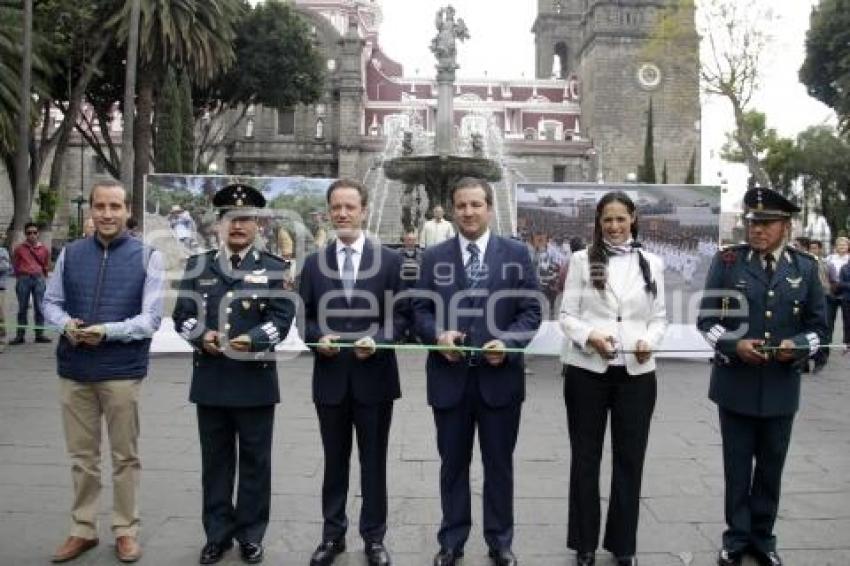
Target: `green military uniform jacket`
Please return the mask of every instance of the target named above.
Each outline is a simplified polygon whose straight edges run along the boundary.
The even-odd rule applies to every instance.
[[[707,276],[704,295],[701,300],[697,326],[715,350],[709,393],[709,397],[722,408],[744,415],[764,417],[793,415],[799,407],[801,363],[816,352],[820,344],[828,344],[824,292],[818,274],[817,260],[807,253],[788,247],[780,254],[771,279],[764,269],[760,255],[748,245],[737,245],[719,251],[714,257]],[[747,365],[736,355],[736,345],[739,339],[764,339],[767,346],[778,346],[783,339],[791,339],[798,348],[794,362],[782,363],[773,358],[762,366]]]

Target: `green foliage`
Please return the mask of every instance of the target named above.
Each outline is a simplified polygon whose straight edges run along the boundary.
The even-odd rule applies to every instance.
[[[806,56],[799,73],[800,81],[806,85],[809,94],[835,110],[845,133],[850,127],[850,0],[821,0],[812,11],[810,18],[810,27],[807,32],[805,44]]]
[[[39,198],[39,210],[35,221],[41,226],[51,226],[54,219],[58,203],[58,191],[52,189],[46,185],[41,185],[38,190]]]
[[[288,108],[300,103],[308,104],[317,100],[322,93],[324,64],[318,51],[314,45],[307,25],[290,4],[274,0],[269,0],[250,9],[235,25],[236,37],[235,44],[236,64],[204,93],[207,99],[223,101],[228,105],[258,103],[271,108]]]
[[[798,168],[802,178],[805,195],[819,201],[819,211],[825,216],[833,234],[837,234],[848,227],[848,217],[850,217],[850,143],[836,134],[832,128],[825,126],[816,126],[809,128],[798,135],[796,147],[798,154]]]
[[[780,137],[775,129],[767,127],[765,114],[755,110],[744,113],[744,125],[752,135],[752,147],[761,165],[771,182],[773,188],[787,196],[791,194],[792,184],[799,173],[798,156],[794,140]],[[735,132],[726,133],[726,141],[721,150],[721,157],[727,161],[745,163],[746,159],[737,141]]]
[[[182,148],[181,144],[182,130],[181,104],[177,84],[173,70],[169,69],[166,74],[164,82],[158,96],[155,117],[156,124],[155,139],[154,143],[156,171],[160,173],[182,173]]]
[[[638,167],[638,181],[642,183],[648,183],[653,184],[657,182],[656,170],[654,158],[654,128],[653,105],[652,99],[650,99],[649,106],[647,124],[645,137],[644,156],[643,164]]]
[[[180,140],[181,162],[181,170],[183,173],[190,174],[194,173],[194,149],[195,145],[194,134],[194,121],[191,83],[187,72],[181,72],[178,90],[180,109],[181,136]]]
[[[694,149],[691,155],[687,172],[684,184],[696,184],[696,167],[697,151],[698,150]]]

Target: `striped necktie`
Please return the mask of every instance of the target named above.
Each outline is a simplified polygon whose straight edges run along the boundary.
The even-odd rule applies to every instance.
[[[345,256],[342,268],[342,283],[346,298],[346,299],[350,301],[355,282],[355,278],[354,267],[352,258],[353,250],[350,246],[345,246],[342,250]]]

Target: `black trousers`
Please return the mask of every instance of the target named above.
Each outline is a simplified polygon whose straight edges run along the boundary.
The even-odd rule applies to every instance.
[[[514,520],[513,511],[513,454],[518,434],[521,414],[521,403],[496,408],[488,406],[481,396],[478,379],[487,379],[486,369],[474,369],[468,374],[465,392],[459,405],[446,409],[434,409],[438,451],[441,457],[440,480],[441,507],[443,516],[438,535],[440,548],[461,552],[468,538],[472,522],[469,468],[472,460],[475,432],[477,427],[483,469],[483,531],[485,542],[490,549],[499,550],[512,548]]]
[[[564,390],[571,450],[570,485],[567,546],[579,552],[596,551],[598,544],[600,525],[600,465],[609,413],[611,420],[612,471],[611,489],[603,547],[617,556],[628,556],[636,554],[636,535],[639,512],[639,501],[643,468],[651,419],[657,395],[656,377],[654,371],[631,377],[622,366],[610,366],[604,375],[573,366],[564,368]]]
[[[774,551],[776,547],[776,538],[773,534],[781,488],[781,477],[792,431],[793,415],[767,418],[746,416],[719,408],[719,417],[723,448],[725,488],[725,517],[728,529],[723,534],[723,548],[738,551],[751,547],[763,553]]]
[[[251,542],[258,543],[262,541],[269,519],[271,491],[271,455],[275,405],[245,408],[204,406],[197,405],[197,414],[202,458],[203,524],[208,542],[225,543],[235,537],[241,543]],[[238,463],[238,486],[236,492],[236,505],[233,504],[233,494]]]
[[[359,524],[360,536],[367,542],[383,542],[387,527],[388,497],[387,493],[386,466],[389,434],[392,417],[393,401],[388,401],[376,404],[362,404],[353,399],[349,393],[340,405],[316,405],[325,460],[322,490],[323,540],[335,540],[345,537],[348,525],[346,506],[349,486],[350,464],[352,445],[352,430],[356,433],[360,467],[362,502]]]

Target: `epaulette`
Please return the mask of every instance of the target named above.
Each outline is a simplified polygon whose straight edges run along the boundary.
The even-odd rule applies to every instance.
[[[786,246],[785,251],[799,255],[808,259],[814,262],[818,262],[820,260],[816,256],[805,250],[803,250],[790,246]]]
[[[188,256],[187,260],[195,259],[199,258],[203,256],[206,256],[217,253],[220,250],[216,249],[209,249],[211,250],[207,250],[193,254],[189,256]]]

